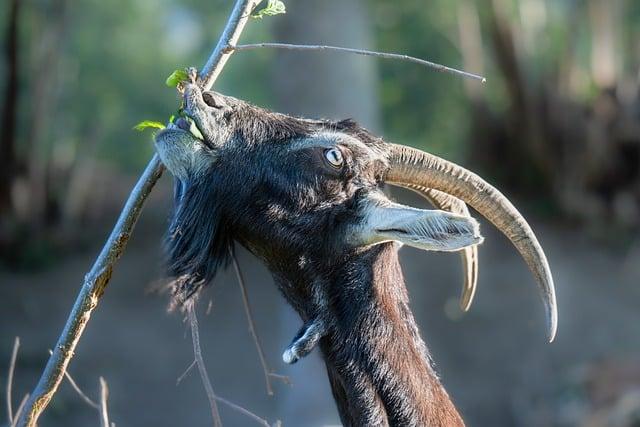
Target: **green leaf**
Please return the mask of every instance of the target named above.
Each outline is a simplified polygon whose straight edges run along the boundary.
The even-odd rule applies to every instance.
[[[177,69],[167,78],[165,83],[168,87],[172,87],[174,88],[178,86],[181,82],[188,81],[188,74],[186,70],[182,69]]]
[[[261,19],[265,16],[273,16],[286,13],[286,8],[284,3],[280,0],[268,0],[267,6],[252,15],[252,18]]]
[[[148,120],[144,120],[139,123],[133,127],[134,130],[139,131],[143,131],[149,128],[164,129],[165,125],[162,123],[155,121]]]

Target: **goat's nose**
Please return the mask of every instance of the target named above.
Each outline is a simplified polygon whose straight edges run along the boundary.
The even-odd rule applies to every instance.
[[[192,113],[197,110],[204,109],[205,104],[202,98],[202,93],[199,87],[195,84],[189,83],[185,85],[184,90],[183,99],[184,97],[184,106],[185,110]]]
[[[223,106],[222,102],[220,101],[214,92],[208,91],[202,93],[202,97],[205,104],[211,107],[218,109],[222,108]]]

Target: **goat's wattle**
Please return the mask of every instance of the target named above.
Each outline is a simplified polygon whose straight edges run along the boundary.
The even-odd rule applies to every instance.
[[[411,313],[397,253],[399,242],[423,249],[449,251],[463,250],[466,277],[462,306],[468,309],[477,281],[477,244],[482,241],[477,224],[460,198],[480,210],[516,243],[535,271],[549,272],[545,257],[528,225],[506,199],[477,177],[461,183],[460,167],[438,170],[432,188],[426,175],[415,170],[421,165],[398,165],[398,148],[373,135],[350,120],[338,122],[301,119],[265,110],[236,99],[211,92],[204,95],[193,82],[184,86],[184,111],[197,125],[203,140],[177,125],[156,135],[156,146],[161,159],[176,178],[174,211],[166,241],[167,262],[175,306],[192,300],[226,262],[236,240],[267,265],[285,298],[298,312],[304,324],[282,357],[288,363],[294,363],[319,344],[326,362],[328,375],[341,418],[346,426],[374,425],[455,426],[464,424],[433,370],[429,355]],[[382,192],[387,177],[391,183],[416,190],[442,210],[422,210],[394,203]],[[546,282],[547,297],[553,296],[553,281]],[[555,313],[555,299],[550,298],[547,306]],[[528,242],[517,238],[522,231]],[[476,187],[483,194],[471,194]]]

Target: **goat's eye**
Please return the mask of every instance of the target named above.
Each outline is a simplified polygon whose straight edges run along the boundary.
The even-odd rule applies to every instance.
[[[343,156],[341,151],[335,148],[330,148],[325,151],[325,157],[332,166],[337,168],[342,166],[344,162]]]

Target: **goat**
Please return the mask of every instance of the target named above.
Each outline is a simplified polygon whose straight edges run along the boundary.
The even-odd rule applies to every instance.
[[[476,221],[469,216],[466,203],[488,219],[512,241],[536,277],[545,305],[550,341],[555,337],[557,320],[554,285],[545,255],[528,223],[501,193],[476,175],[456,165],[422,151],[385,142],[351,121],[308,120],[272,112],[215,92],[201,92],[193,76],[182,86],[183,106],[181,115],[155,136],[156,150],[175,179],[175,205],[166,239],[167,266],[175,306],[192,303],[200,291],[229,260],[229,249],[235,240],[264,262],[271,272],[280,291],[302,318],[303,326],[282,356],[286,363],[293,363],[319,345],[339,414],[344,426],[384,426],[388,425],[453,426],[464,424],[437,376],[408,304],[408,297],[398,258],[398,248],[403,244],[426,250],[463,251],[466,275],[462,306],[469,308],[477,276],[476,246],[483,241]],[[443,210],[423,210],[397,204],[383,194],[384,183],[414,189]]]

